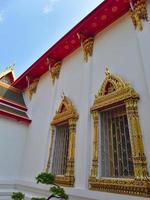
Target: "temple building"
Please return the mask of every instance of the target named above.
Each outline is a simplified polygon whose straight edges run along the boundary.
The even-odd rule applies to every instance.
[[[27,200],[34,196],[47,196],[48,187],[36,184],[35,179],[36,175],[43,171],[55,173],[57,184],[63,185],[71,200],[143,200],[150,197],[150,180],[149,176],[150,168],[150,57],[150,0],[105,0],[74,27],[27,69],[19,78],[15,79],[13,68],[8,68],[0,74],[0,195],[0,199],[10,199],[12,191],[20,191],[25,193]]]

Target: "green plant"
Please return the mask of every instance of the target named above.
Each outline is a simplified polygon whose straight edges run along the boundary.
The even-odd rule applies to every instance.
[[[64,200],[68,200],[69,197],[68,196],[65,192],[64,189],[55,183],[55,175],[51,173],[45,172],[41,172],[36,178],[37,183],[43,183],[41,184],[51,185],[49,191],[51,195],[47,198],[42,197],[40,198],[36,197],[32,197],[31,200],[49,200],[53,198],[56,198]],[[11,197],[12,197],[13,200],[24,200],[25,195],[20,192],[16,193],[13,193]]]
[[[15,200],[24,200],[25,196],[23,193],[19,192],[13,192],[11,196],[12,199]]]
[[[58,186],[55,186],[51,187],[49,191],[51,192],[49,193],[53,193],[51,194],[55,196],[53,197],[60,198],[66,200],[68,199],[68,195],[65,193],[64,189]]]
[[[32,196],[31,200],[46,200],[46,198],[42,197],[43,198],[33,197]]]
[[[37,182],[38,183],[46,184],[48,185],[52,185],[52,187],[50,187],[49,192],[52,194],[46,199],[49,200],[54,197],[57,198],[65,200],[68,200],[68,196],[65,192],[63,188],[62,188],[58,185],[55,183],[55,175],[51,173],[45,172],[40,173],[36,178]],[[32,199],[35,200],[37,199]]]
[[[51,173],[43,172],[39,174],[36,178],[37,183],[48,184],[46,185],[53,184],[54,184],[55,179],[55,175]]]

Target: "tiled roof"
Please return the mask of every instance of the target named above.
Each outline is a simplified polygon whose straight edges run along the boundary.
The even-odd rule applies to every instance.
[[[5,88],[6,84],[0,84],[0,97],[7,100],[15,103],[25,107],[25,104],[22,93],[20,92],[15,91],[11,89],[13,87],[6,87]]]
[[[26,112],[18,110],[14,108],[12,108],[2,104],[0,104],[0,110],[2,110],[16,115],[27,118],[29,117],[27,115]]]
[[[31,122],[31,121],[28,116],[26,112],[27,110],[23,97],[23,95],[21,91],[7,84],[0,81],[0,115],[9,118],[14,119],[18,121],[22,121],[28,124]]]

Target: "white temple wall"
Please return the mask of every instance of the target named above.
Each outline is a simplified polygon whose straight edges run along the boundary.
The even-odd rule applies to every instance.
[[[147,57],[142,59],[141,52],[134,27],[131,20],[128,15],[126,15],[120,19],[95,37],[93,56],[90,58],[88,63],[84,63],[81,48],[77,50],[65,59],[64,59],[59,78],[53,86],[49,71],[42,76],[39,82],[36,94],[33,95],[31,102],[26,99],[27,105],[28,103],[29,114],[32,119],[32,122],[29,129],[25,152],[22,164],[22,178],[20,179],[33,182],[34,178],[39,172],[43,171],[46,165],[48,154],[48,149],[50,142],[50,124],[61,101],[61,96],[63,92],[71,99],[79,115],[79,119],[77,122],[76,147],[75,152],[75,187],[83,190],[82,195],[88,191],[85,190],[87,187],[91,161],[92,145],[92,122],[90,112],[90,108],[99,89],[105,77],[105,69],[107,65],[111,72],[121,76],[133,86],[140,96],[139,107],[139,113],[145,150],[146,155],[150,171],[150,148],[149,143],[150,139],[149,114],[150,113],[149,94],[150,83],[148,78],[149,68],[149,59],[148,53],[144,56]],[[114,195],[119,199],[129,199],[129,196]],[[107,194],[105,199],[111,199],[112,195]],[[146,64],[143,64],[143,59],[147,59]],[[140,41],[142,46],[146,41]],[[147,46],[148,50],[150,46]]]
[[[144,28],[142,32],[136,31],[136,34],[138,46],[142,62],[143,63],[142,68],[143,72],[145,75],[145,80],[147,84],[147,89],[149,93],[149,101],[150,99],[150,77],[149,79],[150,71],[150,61],[149,57],[150,51],[150,20],[147,22],[142,23],[144,24]],[[150,1],[147,1],[148,6],[149,20],[150,18]]]
[[[82,59],[80,49],[72,56],[69,62],[64,61],[63,65],[65,66],[61,71],[58,81],[57,79],[54,85],[53,85],[51,80],[50,73],[46,73],[40,80],[37,90],[36,94],[34,94],[32,100],[29,105],[29,109],[30,117],[32,118],[32,122],[29,128],[29,134],[27,142],[26,150],[26,154],[24,158],[23,171],[23,176],[27,180],[33,180],[34,177],[45,168],[48,154],[48,150],[50,139],[50,123],[61,101],[61,96],[63,93],[70,98],[77,109],[80,117],[81,107],[80,103],[82,98],[82,85],[83,69],[81,68],[83,60]],[[77,123],[77,133],[78,131],[80,125],[81,124]],[[69,75],[72,74],[72,76]]]
[[[150,132],[149,120],[150,112],[150,103],[148,87],[150,86],[148,77],[150,73],[148,73],[149,69],[149,65],[145,66],[147,73],[142,70],[144,66],[140,51],[135,29],[130,18],[126,15],[116,22],[106,30],[101,33],[97,35],[97,41],[94,46],[94,51],[92,59],[93,59],[93,71],[92,98],[94,101],[94,96],[98,91],[104,79],[105,75],[104,73],[107,65],[111,72],[120,75],[125,80],[129,82],[140,96],[139,105],[138,103],[139,109],[139,114],[141,127],[142,131],[143,139],[149,170],[150,172],[150,149],[149,145],[150,137],[149,131]],[[149,60],[148,54],[146,59]]]
[[[0,121],[0,183],[1,181],[3,182],[9,180],[9,181],[17,179],[19,179],[20,175],[20,170],[22,157],[24,150],[26,140],[27,132],[27,126],[21,123],[15,121],[9,120],[11,119],[3,118],[1,116]]]

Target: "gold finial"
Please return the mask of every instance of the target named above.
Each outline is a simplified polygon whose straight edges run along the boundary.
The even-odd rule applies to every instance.
[[[12,64],[9,64],[6,68],[6,70],[14,70],[14,68],[16,64],[15,62],[12,62]]]
[[[63,90],[62,89],[62,93],[61,98],[63,99],[65,96],[65,94]]]
[[[105,72],[106,76],[110,76],[111,73],[110,72],[108,68],[107,66]]]

